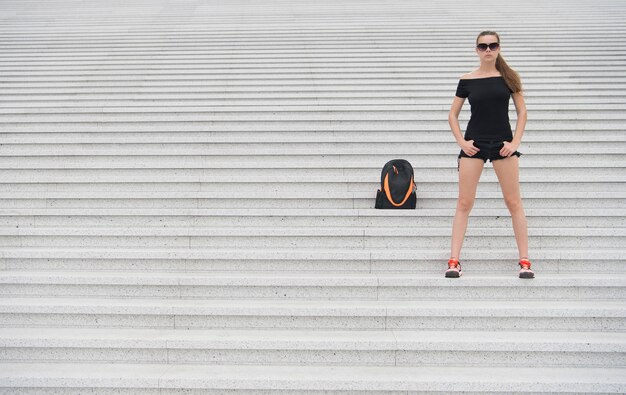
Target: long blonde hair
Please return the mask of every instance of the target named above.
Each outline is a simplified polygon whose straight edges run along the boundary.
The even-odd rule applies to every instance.
[[[504,79],[506,84],[513,93],[522,92],[522,86],[521,79],[518,73],[508,65],[503,57],[499,52],[496,62],[496,68],[500,73]],[[492,35],[497,37],[498,43],[500,43],[500,37],[497,32],[491,31],[482,31],[478,36],[476,40],[476,44],[478,44],[478,40],[483,36]]]

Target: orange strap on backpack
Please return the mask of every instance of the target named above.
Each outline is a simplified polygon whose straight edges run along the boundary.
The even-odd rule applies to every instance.
[[[411,179],[411,183],[406,194],[406,195],[403,200],[399,203],[395,203],[392,197],[390,192],[388,178],[389,180],[389,175],[388,173],[385,177],[384,182],[384,189],[387,197],[390,203],[395,206],[398,207],[402,206],[409,198],[411,194],[415,188],[415,186],[413,178]],[[395,170],[395,166],[393,167],[397,174],[397,170]]]

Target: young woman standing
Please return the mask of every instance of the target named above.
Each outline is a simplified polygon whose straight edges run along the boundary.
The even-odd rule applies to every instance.
[[[467,227],[469,215],[474,204],[477,187],[485,162],[490,160],[498,178],[506,205],[511,215],[515,237],[519,253],[520,278],[533,278],[534,276],[528,256],[528,239],[527,222],[521,198],[519,182],[519,158],[520,154],[517,150],[521,142],[527,119],[527,113],[519,74],[511,69],[500,54],[500,37],[496,32],[486,31],[479,34],[476,41],[476,52],[480,60],[480,67],[461,78],[449,113],[449,124],[456,140],[461,149],[459,156],[459,193],[452,231],[451,255],[445,277],[455,278],[461,276],[460,254]],[[471,115],[464,136],[461,131],[458,118],[466,97],[471,104]],[[517,117],[515,132],[511,130],[508,113],[510,97],[512,98],[516,109]]]

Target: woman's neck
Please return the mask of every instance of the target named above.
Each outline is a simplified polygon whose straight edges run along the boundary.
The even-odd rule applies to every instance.
[[[477,77],[480,78],[492,77],[501,75],[500,74],[500,72],[496,69],[495,64],[488,64],[490,65],[481,64],[481,66],[472,73]]]
[[[477,71],[479,74],[484,75],[488,75],[499,74],[499,72],[496,67],[494,63],[491,63],[487,64],[481,64]]]

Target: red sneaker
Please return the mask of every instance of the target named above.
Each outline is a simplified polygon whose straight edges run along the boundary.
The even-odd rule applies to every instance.
[[[534,273],[531,268],[531,262],[527,259],[521,259],[519,262],[520,269],[519,274],[519,278],[530,279],[534,278]]]
[[[459,278],[462,274],[460,262],[456,259],[451,258],[448,262],[448,268],[446,272],[445,273],[445,277],[448,278]]]

